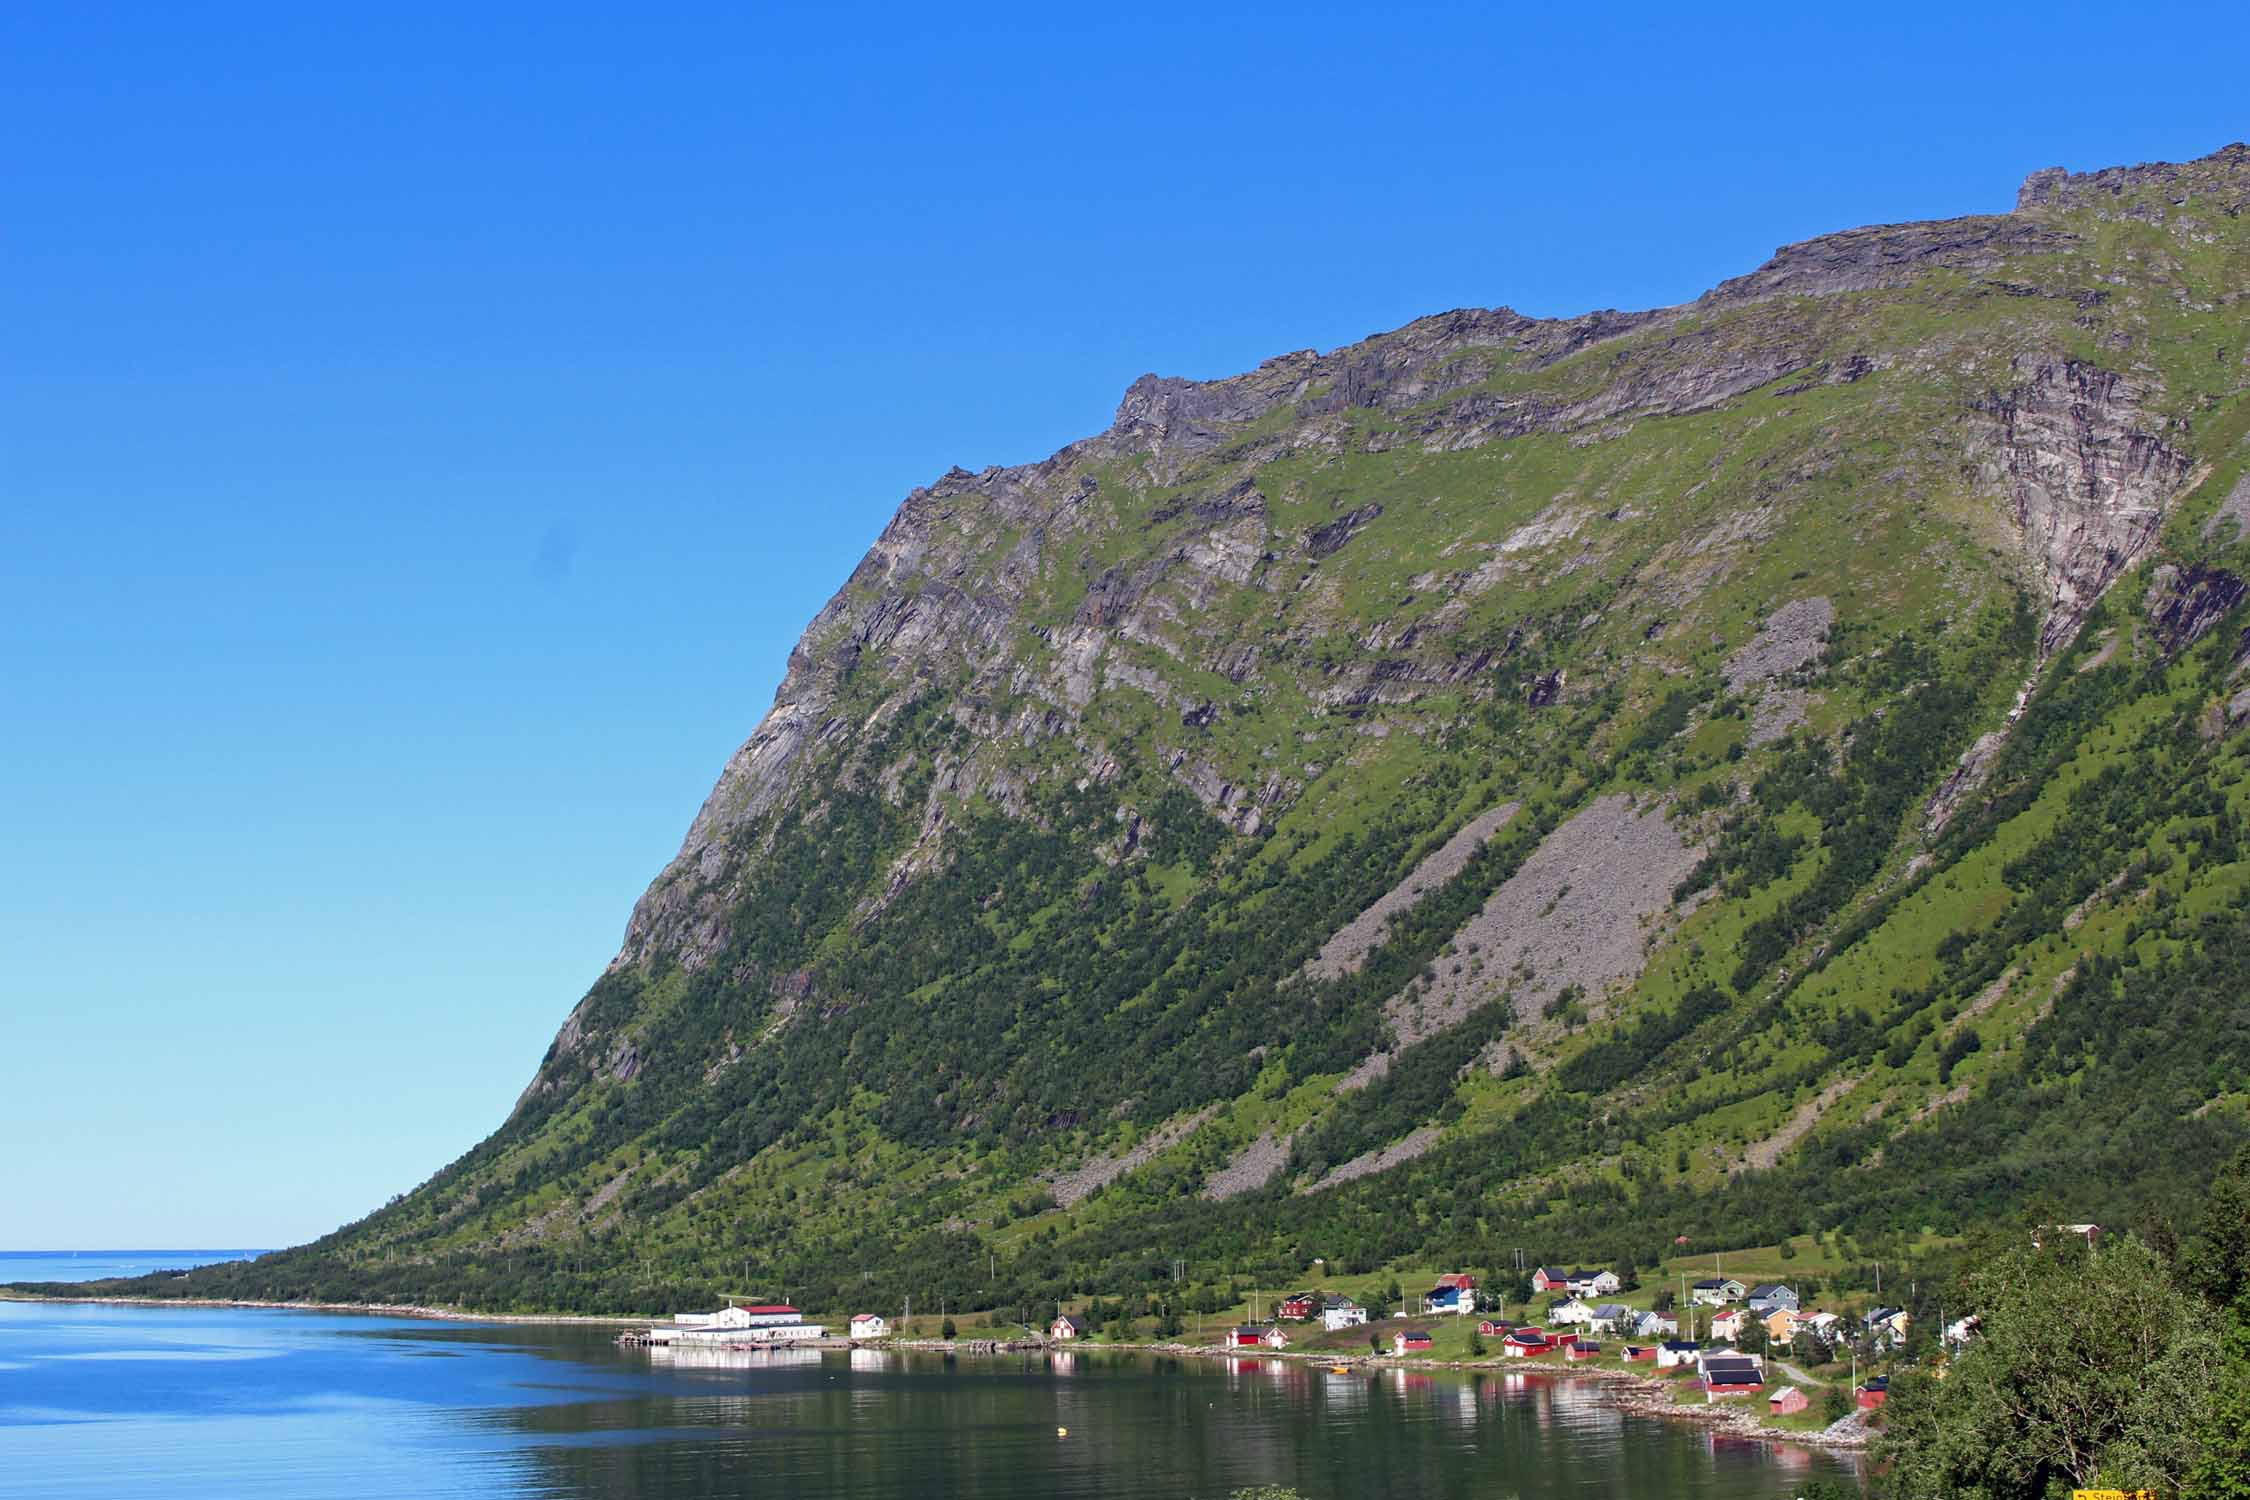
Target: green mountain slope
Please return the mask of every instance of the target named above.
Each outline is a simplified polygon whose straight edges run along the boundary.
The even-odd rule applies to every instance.
[[[1027,467],[952,473],[909,498],[794,651],[775,705],[735,757],[505,1124],[414,1193],[312,1245],[165,1290],[616,1310],[706,1304],[724,1290],[782,1289],[816,1309],[916,1297],[982,1307],[1151,1282],[1182,1257],[1202,1276],[1426,1257],[1495,1266],[1516,1246],[1655,1261],[1676,1236],[1741,1245],[1815,1228],[1946,1229],[2042,1195],[2108,1221],[2189,1192],[2250,1131],[2244,578],[2250,562],[2250,147],[2189,163],[2032,177],[2012,214],[1859,230],[1801,244],[1684,307],[1551,321],[1466,310],[1208,384],[1143,377],[1107,431]]]

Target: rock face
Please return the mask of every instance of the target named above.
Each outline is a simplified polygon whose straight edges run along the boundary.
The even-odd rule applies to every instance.
[[[404,1301],[495,1285],[467,1268],[497,1245],[545,1255],[539,1285],[645,1286],[618,1272],[643,1244],[677,1287],[737,1289],[745,1274],[858,1302],[862,1288],[981,1287],[1020,1255],[1024,1302],[1133,1283],[1170,1256],[1147,1223],[1250,1267],[1291,1243],[1379,1265],[1478,1218],[1488,1241],[1567,1244],[1627,1171],[1687,1158],[1696,1182],[1742,1164],[1780,1172],[1843,1117],[1908,1132],[1912,1101],[1885,1078],[1945,1043],[1897,1009],[1988,957],[2028,976],[1975,1025],[2029,1029],[2039,952],[1948,948],[1955,912],[1914,906],[1940,880],[1960,911],[2016,913],[2046,894],[2005,874],[2072,862],[1963,856],[2042,789],[2014,783],[2020,718],[2045,765],[2090,728],[2039,721],[2056,696],[2095,711],[2200,671],[2196,701],[2151,706],[2084,754],[2190,723],[2215,761],[2249,748],[2250,694],[2214,643],[2242,642],[2250,501],[2192,489],[2234,480],[2250,379],[2250,151],[2235,146],[2197,162],[2032,176],[2011,212],[1812,238],[1683,306],[1538,320],[1502,307],[1447,311],[1330,351],[1296,350],[1224,380],[1134,379],[1105,429],[1037,463],[948,473],[910,494],[794,648],[773,704],[734,754],[503,1128],[420,1190],[319,1250],[314,1288],[396,1266]],[[1912,1137],[1889,1136],[1799,1195],[1916,1194],[1880,1163],[1915,1160]],[[2054,687],[2052,665],[2099,603],[2112,664]],[[1957,1063],[1966,1121],[1986,1080],[2031,1051],[1994,1045]],[[1307,1194],[1280,1191],[1293,1142],[1339,1166]],[[2205,822],[2208,797],[2180,792],[2174,824]],[[2116,942],[2118,924],[2090,917],[2069,941]],[[2211,525],[2166,528],[2192,494]]]
[[[1837,613],[1832,602],[1823,596],[1791,601],[1773,612],[1750,643],[1729,659],[1721,675],[1730,691],[1739,692],[1804,668],[1818,658]]]
[[[1521,805],[1510,801],[1477,816],[1418,864],[1407,877],[1329,939],[1305,970],[1313,978],[1332,979],[1356,971],[1384,936],[1393,918],[1411,910],[1427,895],[1459,874],[1472,856],[1518,813]]]
[[[1555,830],[1455,936],[1452,955],[1439,960],[1431,977],[1388,1002],[1384,1010],[1400,1046],[1409,1046],[1461,1022],[1478,1004],[1507,995],[1520,1015],[1531,1016],[1567,988],[1593,996],[1638,972],[1656,935],[1653,925],[1670,908],[1673,892],[1704,852],[1684,841],[1659,804],[1637,808],[1622,794],[1599,799]]]
[[[2146,429],[2145,390],[2118,374],[2068,359],[2018,362],[2019,383],[1987,403],[1994,422],[1995,469],[2008,491],[2024,546],[2048,594],[2048,614],[2042,628],[2042,648],[2050,654],[2074,638],[2091,603],[2147,550],[2192,465],[2191,458]]]

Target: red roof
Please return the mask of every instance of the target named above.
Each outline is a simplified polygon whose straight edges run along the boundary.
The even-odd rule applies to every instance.
[[[793,1314],[799,1312],[795,1307],[783,1304],[767,1304],[742,1307],[741,1311],[751,1314]]]

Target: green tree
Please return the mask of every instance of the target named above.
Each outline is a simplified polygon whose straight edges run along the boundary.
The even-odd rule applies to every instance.
[[[1983,1318],[1982,1337],[1954,1362],[1942,1381],[1919,1369],[1894,1378],[1878,1460],[1891,1466],[1887,1491],[1896,1500],[2041,1500],[2055,1488],[2144,1487],[2176,1492],[2198,1451],[2205,1390],[2218,1350],[2203,1310],[2170,1287],[2159,1258],[2128,1236],[2089,1256],[2074,1245],[2024,1246],[2003,1253],[1968,1277],[1967,1291]]]
[[[2202,1228],[2188,1254],[2189,1273],[2199,1291],[2217,1305],[2236,1306],[2250,1291],[2250,1149],[2246,1149],[2222,1169],[2213,1183],[2206,1201]]]
[[[940,1330],[941,1338],[950,1341],[957,1337],[957,1327],[954,1319],[950,1316],[946,1316],[941,1323]]]
[[[2225,1359],[2213,1385],[2200,1435],[2200,1453],[2182,1489],[2183,1500],[2250,1500],[2250,1323],[2238,1316],[2232,1319],[2225,1340]]]
[[[1469,1334],[1468,1345],[1468,1352],[1472,1358],[1481,1358],[1488,1352],[1481,1334],[1473,1328]]]

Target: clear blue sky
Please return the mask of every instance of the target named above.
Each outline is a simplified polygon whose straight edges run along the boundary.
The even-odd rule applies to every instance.
[[[1104,425],[1124,385],[1145,370],[1209,377],[1467,303],[1555,313],[1680,301],[1788,240],[1865,222],[2006,208],[2026,171],[2195,155],[2250,133],[2240,5],[1863,8],[1615,6],[1593,21],[1560,7],[1301,5],[998,9],[400,4],[389,6],[22,6],[0,18],[0,1117],[0,1247],[282,1244],[314,1235],[413,1185],[500,1120],[729,753],[768,703],[788,646],[910,488],[950,466],[1031,460]]]

